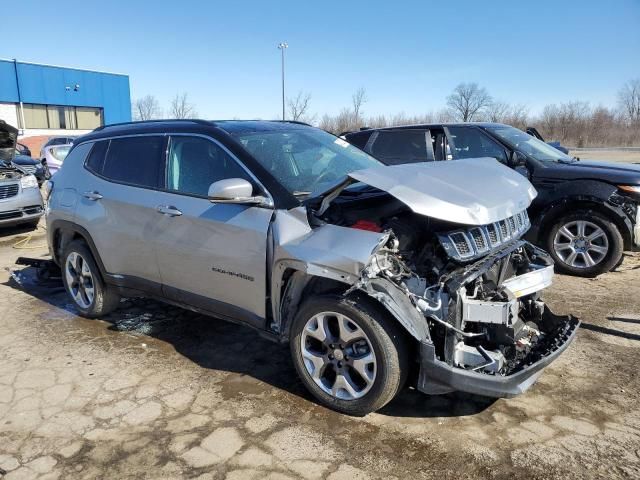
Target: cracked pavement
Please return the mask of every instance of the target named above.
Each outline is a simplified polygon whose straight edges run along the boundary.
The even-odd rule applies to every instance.
[[[275,345],[251,330],[149,300],[124,300],[120,309],[101,321],[78,318],[63,291],[36,285],[31,268],[13,266],[18,255],[44,256],[45,248],[23,252],[10,247],[17,237],[0,239],[0,266],[16,269],[20,284],[3,270],[0,274],[0,479],[186,478],[255,479],[478,478],[640,478],[640,425],[638,360],[640,341],[640,254],[629,255],[619,270],[592,280],[558,276],[545,298],[557,313],[574,313],[585,322],[574,345],[544,373],[533,389],[518,398],[498,401],[462,394],[429,397],[408,389],[382,411],[363,418],[346,417],[316,405],[296,378],[286,346]]]

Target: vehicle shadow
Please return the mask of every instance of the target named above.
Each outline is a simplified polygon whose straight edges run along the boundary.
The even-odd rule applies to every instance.
[[[248,327],[216,319],[150,299],[134,298],[123,300],[117,310],[101,319],[109,323],[108,330],[133,333],[153,337],[172,346],[181,355],[203,368],[237,373],[242,376],[233,381],[231,392],[254,391],[261,388],[253,379],[288,392],[308,401],[316,402],[299,381],[291,360],[287,344],[276,343],[263,337],[255,330]],[[406,388],[393,401],[377,413],[388,416],[421,418],[477,415],[488,407],[496,400],[459,393],[436,396],[428,396],[410,388]],[[77,316],[77,312],[70,302],[59,278],[37,279],[34,267],[14,269],[11,279],[3,284],[24,291],[55,307]]]
[[[583,322],[580,326],[581,329],[589,330],[595,332],[606,334],[623,338],[631,340],[640,340],[640,334],[636,334],[627,332],[620,330],[604,327],[601,326]],[[628,322],[634,319],[626,319]]]
[[[617,317],[614,316],[610,316],[606,318],[611,321],[621,322],[625,323],[640,324],[640,318]]]
[[[28,224],[19,224],[21,225],[0,227],[0,239],[3,239],[7,237],[12,237],[17,235],[21,235],[32,234],[38,230],[38,227]]]

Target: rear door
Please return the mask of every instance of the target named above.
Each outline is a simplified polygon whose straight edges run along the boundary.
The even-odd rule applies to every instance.
[[[163,200],[163,194],[160,190],[163,180],[167,137],[160,135],[139,135],[95,142],[84,167],[93,174],[86,176],[87,180],[79,192],[80,201],[76,211],[76,221],[90,232],[106,270],[111,274],[126,277],[126,284],[160,294],[161,283],[154,246],[159,218],[157,207]]]
[[[433,145],[431,139],[431,135],[428,129],[400,129],[380,130],[374,133],[365,147],[365,151],[386,164],[391,165],[432,161],[434,160],[434,156]]]
[[[264,327],[266,304],[266,263],[267,237],[273,210],[249,205],[212,203],[207,197],[209,186],[215,181],[232,178],[243,178],[254,185],[254,193],[267,195],[249,173],[222,145],[207,137],[188,135],[172,135],[169,142],[165,185],[162,204],[167,210],[165,214],[156,215],[155,239],[164,295],[171,299],[229,317],[242,320],[259,327]]]

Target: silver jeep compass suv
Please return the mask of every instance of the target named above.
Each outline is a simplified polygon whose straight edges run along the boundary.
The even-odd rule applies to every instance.
[[[527,179],[492,159],[463,160],[456,162],[386,166],[341,139],[316,128],[294,122],[189,120],[141,122],[103,127],[77,140],[50,187],[47,217],[48,239],[53,258],[62,268],[65,287],[83,316],[100,317],[118,306],[120,296],[150,296],[219,318],[234,320],[260,330],[275,341],[289,341],[294,365],[303,383],[322,404],[349,414],[362,415],[388,404],[408,380],[422,392],[436,394],[459,390],[495,397],[515,396],[531,386],[544,368],[566,348],[575,335],[579,321],[552,314],[538,296],[552,281],[553,265],[547,253],[520,239],[530,226],[526,210],[537,193]]]

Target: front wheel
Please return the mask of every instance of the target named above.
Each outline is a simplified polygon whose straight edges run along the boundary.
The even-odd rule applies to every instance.
[[[616,225],[603,215],[597,212],[582,210],[559,218],[549,231],[547,238],[547,248],[554,260],[559,271],[577,276],[592,277],[609,271],[621,262],[623,251],[623,240],[620,232]]]
[[[404,333],[382,308],[378,308],[365,299],[329,295],[314,297],[306,301],[294,319],[290,337],[290,346],[295,367],[302,381],[310,392],[325,406],[347,414],[361,416],[380,409],[394,398],[404,385],[408,370],[408,348]]]

